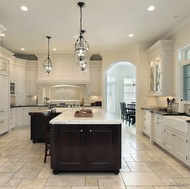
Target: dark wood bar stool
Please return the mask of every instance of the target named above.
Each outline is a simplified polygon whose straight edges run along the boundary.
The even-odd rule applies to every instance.
[[[49,111],[45,111],[43,114],[44,127],[45,139],[45,150],[44,163],[46,163],[47,156],[50,156],[50,136],[51,134],[49,121],[51,120],[51,112]]]

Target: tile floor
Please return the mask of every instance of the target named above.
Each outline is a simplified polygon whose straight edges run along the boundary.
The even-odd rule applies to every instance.
[[[190,170],[185,167],[177,161],[161,150],[156,146],[150,143],[149,139],[143,135],[136,135],[134,126],[123,125],[122,156],[122,168],[119,174],[115,175],[112,173],[60,173],[54,176],[50,168],[50,161],[49,156],[46,164],[43,163],[44,143],[39,143],[33,144],[30,138],[30,131],[28,126],[14,129],[13,131],[0,137],[0,189],[172,189],[183,189],[190,188]]]

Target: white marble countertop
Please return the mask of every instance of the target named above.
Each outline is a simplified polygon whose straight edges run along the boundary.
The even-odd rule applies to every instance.
[[[62,109],[62,113],[50,121],[51,124],[87,124],[120,124],[122,123],[121,119],[114,114],[109,113],[105,112],[105,110],[104,109],[100,109],[92,108],[93,117],[75,117],[74,114],[77,110],[78,109]]]

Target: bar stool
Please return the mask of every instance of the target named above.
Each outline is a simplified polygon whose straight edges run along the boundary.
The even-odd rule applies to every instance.
[[[45,139],[45,150],[44,163],[46,163],[47,156],[50,156],[50,137],[51,133],[50,130],[50,126],[49,122],[51,119],[51,112],[49,111],[45,111],[43,114],[44,127]]]

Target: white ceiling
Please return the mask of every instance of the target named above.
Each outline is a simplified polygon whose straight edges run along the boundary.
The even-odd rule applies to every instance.
[[[173,28],[190,16],[190,0],[84,0],[86,5],[83,9],[83,27],[86,31],[85,36],[90,46],[90,53],[95,54],[120,48],[137,43],[150,42],[154,42],[161,38]],[[50,35],[52,38],[50,42],[50,48],[57,48],[56,52],[51,50],[49,54],[58,53],[72,53],[74,49],[74,45],[79,33],[79,8],[77,5],[78,0],[0,0],[0,23],[6,27],[7,31],[5,32],[6,36],[2,38],[1,42],[2,46],[17,54],[32,54],[47,53],[47,40],[46,36]],[[154,12],[148,12],[147,9],[149,5],[153,5],[156,7]],[[28,12],[23,12],[20,8],[22,4],[28,7]],[[133,38],[127,37],[131,33],[135,34]],[[25,51],[21,51],[20,48],[25,48]]]

